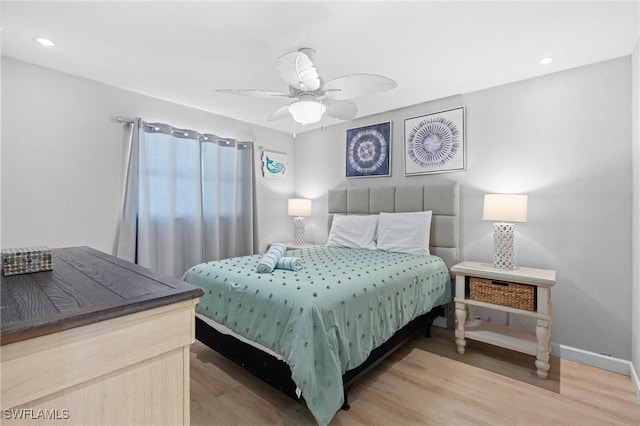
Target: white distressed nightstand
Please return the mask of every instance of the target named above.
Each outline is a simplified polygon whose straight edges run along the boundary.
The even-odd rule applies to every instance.
[[[547,378],[549,367],[550,345],[550,329],[552,318],[551,287],[555,285],[556,271],[522,267],[517,269],[498,269],[489,264],[477,262],[463,262],[454,266],[451,270],[456,276],[455,292],[456,318],[457,324],[455,334],[458,353],[464,354],[467,338],[487,343],[536,356],[537,375],[541,378]],[[527,310],[504,305],[471,299],[469,289],[470,278],[478,278],[491,281],[490,285],[503,286],[508,283],[532,286],[533,298],[532,310]],[[536,318],[537,322],[535,335],[527,331],[510,327],[500,326],[471,318],[467,322],[467,306],[488,308],[515,314]]]
[[[315,244],[307,243],[301,245],[297,245],[293,242],[286,242],[282,243],[284,244],[287,250],[291,250],[303,248],[309,248],[321,246],[319,244]]]

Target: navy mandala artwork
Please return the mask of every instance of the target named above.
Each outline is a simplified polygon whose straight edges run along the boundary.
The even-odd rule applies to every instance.
[[[347,177],[364,176],[389,176],[389,170],[390,127],[390,123],[381,123],[381,124],[352,129],[347,130],[347,138],[346,167]]]
[[[407,144],[406,148],[409,159],[415,164],[421,167],[439,167],[443,166],[452,160],[458,152],[460,147],[459,135],[459,131],[457,127],[451,120],[440,117],[427,119],[422,121],[412,129],[407,140]]]

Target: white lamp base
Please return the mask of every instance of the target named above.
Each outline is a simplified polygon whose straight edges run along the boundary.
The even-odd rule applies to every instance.
[[[494,223],[494,262],[493,266],[496,268],[505,269],[516,269],[514,262],[514,224],[502,222],[500,223]]]
[[[295,231],[294,244],[297,245],[304,245],[305,241],[305,218],[301,216],[294,216],[294,227]]]

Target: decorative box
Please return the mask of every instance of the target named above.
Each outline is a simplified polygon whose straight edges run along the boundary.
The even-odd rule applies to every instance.
[[[2,250],[3,275],[7,276],[44,271],[52,270],[52,250],[45,246],[39,246],[37,247],[11,248]]]
[[[531,285],[519,284],[485,279],[474,277],[470,277],[469,282],[469,298],[474,300],[516,308],[529,311],[534,311],[537,309],[536,304],[536,287]]]

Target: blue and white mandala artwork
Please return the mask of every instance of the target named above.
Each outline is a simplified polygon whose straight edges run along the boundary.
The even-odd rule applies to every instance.
[[[452,110],[406,120],[405,121],[405,171],[406,175],[460,170],[464,170],[464,123],[464,112],[462,108]]]
[[[385,123],[347,130],[346,173],[346,177],[385,176],[390,176],[390,132],[391,122]]]

